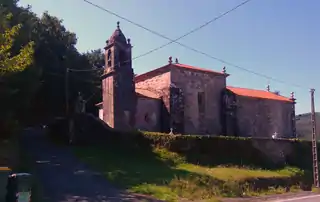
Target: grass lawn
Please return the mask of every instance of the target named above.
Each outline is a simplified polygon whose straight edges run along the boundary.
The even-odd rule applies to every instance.
[[[267,170],[257,170],[245,168],[227,167],[206,167],[187,163],[185,159],[177,154],[163,149],[153,149],[149,151],[141,151],[120,149],[105,146],[108,148],[80,147],[75,147],[74,150],[77,156],[85,162],[104,174],[110,181],[133,192],[142,194],[151,195],[159,199],[167,201],[175,201],[179,199],[210,199],[211,202],[218,197],[236,197],[246,195],[250,195],[278,193],[284,192],[284,187],[268,187],[267,190],[252,191],[250,184],[245,183],[249,180],[260,178],[289,178],[302,172],[294,168],[287,168],[280,170],[271,171]]]

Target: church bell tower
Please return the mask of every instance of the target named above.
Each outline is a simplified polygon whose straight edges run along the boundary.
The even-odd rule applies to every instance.
[[[105,70],[102,77],[103,101],[103,120],[111,127],[115,129],[128,131],[133,129],[135,124],[136,102],[136,98],[134,78],[134,72],[132,66],[131,46],[130,39],[126,39],[121,30],[118,21],[116,29],[110,38],[106,41],[105,52]]]

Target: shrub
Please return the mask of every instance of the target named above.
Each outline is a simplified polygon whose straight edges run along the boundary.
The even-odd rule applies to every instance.
[[[101,121],[97,120],[92,116],[83,114],[75,117],[76,139],[77,144],[99,144],[105,146],[106,144],[123,148],[124,149],[150,149],[150,144],[154,147],[165,148],[169,150],[180,154],[184,156],[189,163],[211,166],[216,165],[224,165],[256,167],[270,169],[276,169],[287,166],[293,166],[303,169],[312,170],[311,142],[295,139],[283,139],[251,138],[223,136],[178,135],[170,135],[162,133],[133,131],[129,132],[119,132],[109,127]]]
[[[269,168],[270,169],[274,169],[286,166],[293,166],[305,169],[311,169],[312,164],[311,143],[307,141],[303,141],[295,139],[288,140],[286,139],[261,139],[236,137],[216,136],[179,135],[171,135],[156,133],[145,132],[144,135],[154,147],[163,147],[183,155],[187,158],[188,161],[196,164],[209,165],[232,165]]]

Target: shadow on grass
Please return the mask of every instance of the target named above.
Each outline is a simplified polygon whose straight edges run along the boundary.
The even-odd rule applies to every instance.
[[[192,199],[212,198],[217,196],[234,197],[242,196],[244,192],[259,190],[267,190],[271,187],[290,187],[294,185],[299,185],[302,179],[286,177],[262,178],[258,178],[241,181],[224,181],[208,175],[175,168],[176,165],[184,163],[179,156],[172,156],[164,150],[153,151],[152,147],[143,146],[139,147],[123,142],[112,141],[104,145],[104,147],[82,146],[78,146],[74,147],[76,154],[88,164],[93,166],[97,170],[101,172],[108,180],[117,185],[135,192],[151,195],[166,201],[176,199],[180,197]]]
[[[226,165],[227,166],[246,167],[273,170],[278,170],[289,166],[296,167],[305,170],[312,170],[312,162],[310,156],[311,147],[308,143],[288,140],[278,140],[258,138],[247,139],[243,138],[227,137],[226,138],[205,136],[203,137],[191,136],[187,137],[181,136],[170,138],[164,137],[167,135],[158,135],[161,137],[154,138],[155,135],[148,135],[152,144],[163,146],[169,150],[185,156],[187,161],[193,164],[208,166]],[[300,158],[300,156],[304,156],[304,158]]]
[[[129,149],[119,145],[118,146],[114,145],[113,146],[107,145],[108,148],[86,147],[76,147],[74,148],[77,155],[89,165],[93,166],[93,168],[100,172],[111,182],[120,188],[124,188],[137,193],[155,196],[156,198],[167,201],[177,200],[178,196],[189,198],[201,198],[204,192],[203,187],[208,186],[208,183],[215,186],[224,185],[223,181],[207,176],[179,169],[174,168],[176,163],[170,159],[163,159],[165,158],[151,151],[135,149]],[[213,193],[205,192],[211,196],[218,195],[218,189]]]
[[[222,139],[215,139],[214,142],[195,138],[190,140],[172,139],[168,143],[163,141],[160,136],[154,136],[152,140],[139,132],[125,133],[117,132],[97,120],[83,116],[81,119],[76,121],[76,134],[74,152],[89,165],[91,165],[109,179],[113,183],[135,192],[152,195],[167,201],[175,199],[179,196],[189,198],[209,198],[213,196],[241,196],[245,190],[261,190],[281,186],[288,187],[301,183],[301,175],[295,178],[283,177],[252,179],[241,182],[223,181],[211,176],[206,175],[179,169],[175,167],[179,162],[179,157],[168,158],[160,153],[153,151],[153,146],[158,145],[163,146],[169,150],[184,156],[187,162],[198,165],[212,166],[221,165],[237,165],[240,167],[253,167],[273,169],[278,169],[284,167],[288,161],[293,160],[281,154],[283,150],[278,150],[279,146],[270,140],[267,145],[265,140],[254,140],[249,143],[250,149],[248,149],[248,140],[228,140],[228,145],[225,144],[226,141]],[[63,138],[68,139],[62,134],[58,134]],[[288,154],[292,151],[289,145]]]

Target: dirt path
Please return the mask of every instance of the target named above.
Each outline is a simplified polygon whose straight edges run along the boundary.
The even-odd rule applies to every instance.
[[[58,147],[48,142],[40,130],[31,129],[23,133],[22,138],[22,147],[24,152],[25,150],[30,158],[38,179],[42,186],[43,193],[45,197],[45,201],[52,202],[96,202],[143,201],[157,201],[144,196],[135,195],[116,189],[102,176],[98,173],[93,172],[75,158],[72,154],[68,147]]]

